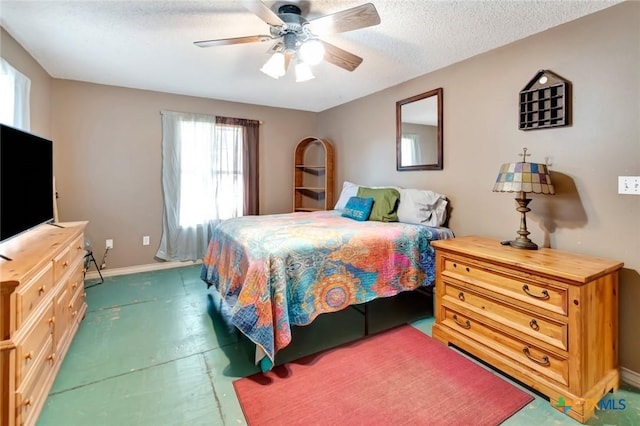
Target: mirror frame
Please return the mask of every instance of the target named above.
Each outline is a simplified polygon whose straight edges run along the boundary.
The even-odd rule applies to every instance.
[[[443,88],[438,88],[433,90],[416,95],[396,102],[396,165],[397,171],[424,170],[443,170]],[[406,166],[401,166],[401,151],[402,129],[402,106],[414,102],[431,97],[437,96],[437,119],[438,123],[437,128],[437,163]]]

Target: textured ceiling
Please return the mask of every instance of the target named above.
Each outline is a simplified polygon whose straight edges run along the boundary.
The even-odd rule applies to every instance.
[[[296,84],[292,68],[284,78],[275,81],[258,70],[266,60],[271,42],[201,48],[192,45],[197,40],[235,37],[268,33],[268,25],[245,9],[239,1],[61,1],[0,1],[0,23],[41,65],[52,77],[97,83],[318,112],[384,89],[459,61],[613,5],[621,1],[525,1],[505,0],[481,1],[373,0],[381,19],[380,25],[322,38],[365,59],[353,73],[325,62],[313,67],[316,79]],[[272,10],[285,3],[296,3],[308,19],[337,12],[367,2],[343,0],[284,1],[263,1]]]

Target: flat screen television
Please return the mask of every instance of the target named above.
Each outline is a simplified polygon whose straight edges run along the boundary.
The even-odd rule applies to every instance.
[[[5,241],[41,224],[54,221],[53,160],[52,141],[0,123],[0,241]]]

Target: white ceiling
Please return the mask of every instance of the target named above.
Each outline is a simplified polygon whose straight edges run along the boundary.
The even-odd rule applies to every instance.
[[[41,65],[52,77],[240,102],[318,112],[373,93],[459,61],[613,5],[621,1],[511,0],[476,1],[372,0],[382,20],[379,25],[322,38],[365,59],[353,73],[325,62],[312,68],[316,79],[296,84],[291,68],[286,77],[275,80],[258,71],[267,59],[271,42],[200,48],[193,45],[196,40],[236,37],[269,33],[268,25],[246,10],[239,1],[221,0],[197,1],[92,1],[32,0],[10,1],[0,0],[0,23]],[[263,1],[273,10],[285,3],[296,3],[308,19],[333,13],[368,2],[364,0],[327,0],[295,1]]]

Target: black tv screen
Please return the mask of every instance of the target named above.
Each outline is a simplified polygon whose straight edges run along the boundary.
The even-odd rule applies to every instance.
[[[0,125],[0,241],[4,241],[24,232],[40,224],[53,221],[54,215],[53,162],[52,141],[40,137],[5,125]]]

